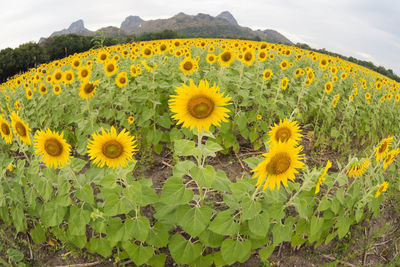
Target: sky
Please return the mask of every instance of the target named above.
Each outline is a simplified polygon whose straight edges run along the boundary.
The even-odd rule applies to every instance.
[[[51,0],[0,0],[0,50],[9,47],[14,48],[23,43],[31,41],[37,42],[42,37],[47,37],[52,33],[69,27],[72,22],[83,19],[87,29],[94,31],[102,27],[111,26],[119,27],[124,19],[130,15],[136,15],[145,20],[168,18],[182,12],[191,15],[204,13],[215,16],[224,11],[229,11],[235,18],[239,25],[256,30],[274,29],[279,32],[295,43],[299,42],[306,43],[314,48],[325,48],[326,50],[368,61],[392,70],[400,77],[400,0],[254,0],[204,0],[200,1],[180,0],[171,0],[167,1],[157,0],[115,0],[111,1],[93,0],[71,0],[67,1]]]

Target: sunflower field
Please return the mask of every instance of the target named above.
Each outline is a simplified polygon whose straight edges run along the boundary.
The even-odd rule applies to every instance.
[[[252,255],[266,264],[273,251],[286,242],[293,247],[305,246],[316,247],[343,239],[350,233],[353,226],[379,216],[387,191],[399,191],[397,158],[400,140],[398,123],[400,94],[398,83],[367,69],[340,59],[290,46],[261,42],[221,39],[176,39],[125,44],[88,51],[46,64],[14,77],[0,86],[0,134],[0,224],[27,235],[32,244],[53,243],[75,248],[110,259],[116,264],[131,263],[138,265],[162,266],[173,263],[194,266],[222,266],[246,262]],[[163,176],[155,168],[150,176],[156,158],[162,158]],[[232,172],[231,166],[239,163],[240,171]]]

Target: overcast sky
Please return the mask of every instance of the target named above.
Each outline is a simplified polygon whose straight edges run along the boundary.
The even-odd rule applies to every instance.
[[[324,48],[330,51],[372,62],[391,69],[400,76],[400,0],[253,0],[207,0],[203,1],[175,0],[164,1],[160,0],[114,0],[110,1],[92,0],[71,0],[67,1],[51,0],[0,0],[0,49],[17,46],[30,41],[38,42],[41,37],[48,37],[52,32],[68,28],[71,23],[79,19],[83,19],[86,28],[93,31],[106,26],[120,26],[122,21],[129,15],[136,15],[145,20],[164,18],[168,18],[181,12],[191,15],[199,13],[205,13],[215,16],[226,10],[230,11],[240,25],[256,29],[271,29],[276,30],[283,34],[293,42],[304,42],[315,48]]]

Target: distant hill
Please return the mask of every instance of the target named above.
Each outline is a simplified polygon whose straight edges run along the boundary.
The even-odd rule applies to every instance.
[[[200,13],[196,15],[187,15],[182,12],[168,19],[158,19],[146,21],[138,16],[128,16],[121,24],[120,28],[112,26],[102,28],[95,31],[91,31],[85,28],[83,20],[79,20],[71,24],[69,28],[54,32],[49,36],[51,37],[68,34],[74,34],[86,36],[93,36],[102,32],[104,36],[137,35],[148,33],[160,32],[166,30],[172,30],[185,35],[190,35],[202,37],[218,37],[245,38],[276,43],[293,44],[290,40],[275,30],[265,29],[267,30],[253,30],[247,27],[240,26],[232,14],[227,10],[214,17],[207,14]],[[41,38],[39,42],[43,42],[46,38]]]

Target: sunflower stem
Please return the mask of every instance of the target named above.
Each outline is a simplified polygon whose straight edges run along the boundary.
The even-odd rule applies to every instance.
[[[323,94],[323,95],[319,104],[319,108],[317,113],[317,117],[314,125],[314,133],[316,129],[316,128],[319,118],[319,116],[323,102],[326,94],[325,93],[324,91]]]
[[[199,151],[199,155],[197,158],[198,167],[201,168],[203,168],[203,154],[202,143],[203,131],[202,129],[199,131],[197,131],[198,140],[197,144]],[[196,182],[197,185],[199,190],[200,198],[200,206],[204,205],[203,204],[204,198],[203,190],[201,186]]]
[[[82,187],[82,186],[79,182],[75,173],[72,169],[70,165],[68,163],[67,168],[70,172],[71,173],[73,178],[74,178],[74,180],[78,185],[81,189]]]
[[[19,148],[19,151],[23,151],[22,152],[30,165],[31,161],[31,160],[27,155],[23,146],[18,138],[16,138]]]
[[[90,103],[89,105],[89,101],[87,98],[86,102],[87,100],[87,104],[89,119],[91,124],[91,128],[90,131],[93,132],[93,119],[91,114]]]

